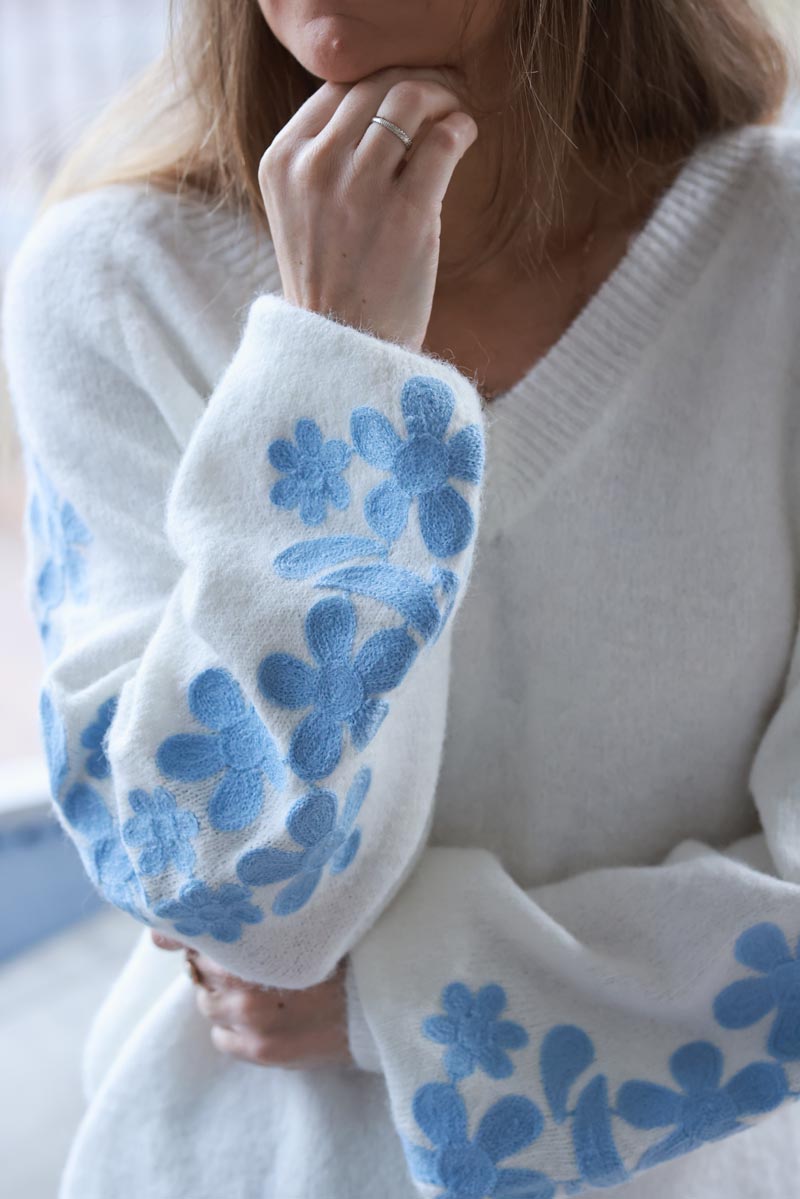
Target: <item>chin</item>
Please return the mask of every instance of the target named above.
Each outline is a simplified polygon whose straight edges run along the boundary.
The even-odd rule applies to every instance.
[[[290,48],[293,55],[311,75],[324,81],[335,83],[353,83],[389,65],[386,54],[381,55],[376,33],[365,28],[350,18],[331,16],[312,21],[303,29],[300,46]]]

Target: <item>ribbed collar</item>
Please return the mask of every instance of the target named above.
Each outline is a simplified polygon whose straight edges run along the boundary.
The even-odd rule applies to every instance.
[[[758,157],[769,127],[748,126],[706,141],[689,157],[640,230],[633,237],[624,256],[563,335],[511,389],[484,406],[487,431],[487,469],[481,523],[482,539],[496,532],[532,504],[547,479],[580,444],[625,387],[648,348],[653,345],[673,312],[701,275],[757,176]],[[243,288],[256,292],[281,291],[280,273],[269,238],[255,229],[248,217],[189,204],[185,217],[203,225],[203,243],[225,272],[241,278]]]

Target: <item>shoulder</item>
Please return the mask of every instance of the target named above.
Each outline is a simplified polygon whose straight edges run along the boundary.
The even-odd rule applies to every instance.
[[[16,309],[41,311],[60,325],[73,317],[86,335],[94,322],[105,327],[113,320],[113,310],[120,297],[136,292],[160,299],[159,308],[167,308],[190,276],[192,288],[202,293],[205,282],[211,290],[232,276],[242,279],[253,265],[254,228],[243,215],[211,205],[189,194],[180,195],[143,184],[111,185],[68,198],[45,210],[28,232],[9,267],[3,293],[3,316],[13,321]]]
[[[754,219],[761,222],[776,221],[776,232],[795,239],[800,233],[800,128],[783,125],[754,126],[749,130],[752,150],[751,167],[754,178],[750,206]]]

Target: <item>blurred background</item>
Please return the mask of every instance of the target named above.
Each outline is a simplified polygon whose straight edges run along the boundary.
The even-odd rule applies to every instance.
[[[0,1110],[0,1191],[5,1199],[54,1199],[59,1174],[83,1107],[80,1073],[80,1052],[92,1016],[141,931],[131,919],[101,903],[87,882],[75,853],[50,814],[46,769],[39,740],[37,705],[43,660],[23,589],[23,483],[11,412],[3,392],[0,370],[0,660],[5,678],[14,682],[0,691]],[[0,0],[0,279],[32,221],[39,198],[63,156],[105,102],[134,74],[159,55],[167,30],[168,0]],[[796,50],[800,44],[800,0],[757,0],[767,6]],[[800,129],[800,100],[792,97],[783,118]]]

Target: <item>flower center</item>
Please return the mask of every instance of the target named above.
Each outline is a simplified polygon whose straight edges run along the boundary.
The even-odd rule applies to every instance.
[[[363,685],[356,671],[347,663],[331,663],[320,667],[316,697],[318,704],[326,709],[333,718],[342,721],[347,720],[363,703],[365,698]]]
[[[731,1128],[736,1123],[736,1110],[732,1102],[724,1091],[716,1091],[687,1096],[683,1104],[681,1124],[685,1132],[695,1140],[708,1140]]]
[[[491,1193],[497,1180],[497,1171],[486,1153],[480,1148],[472,1144],[443,1147],[438,1154],[437,1163],[439,1175],[451,1199],[481,1199]]]
[[[475,1053],[479,1052],[485,1047],[488,1040],[489,1023],[478,1014],[471,1013],[461,1018],[459,1022],[458,1039],[463,1046]]]
[[[308,490],[313,491],[320,491],[324,482],[324,468],[319,458],[305,455],[300,458],[298,469],[299,475]]]
[[[436,489],[447,481],[447,451],[442,441],[426,433],[411,437],[397,453],[394,464],[394,471],[397,482],[408,495],[416,495]]]
[[[220,740],[223,758],[227,766],[241,770],[248,769],[261,764],[269,752],[269,739],[267,731],[255,713],[251,714],[220,732]]]

